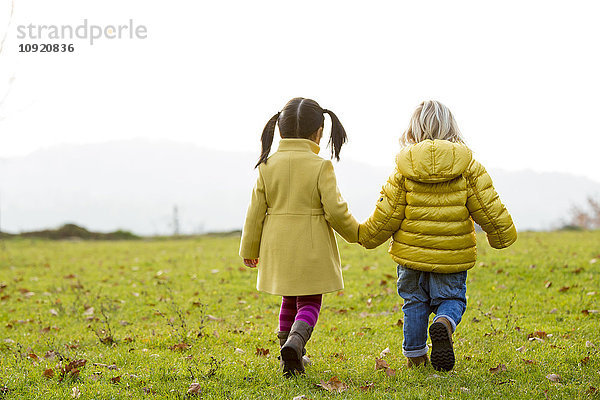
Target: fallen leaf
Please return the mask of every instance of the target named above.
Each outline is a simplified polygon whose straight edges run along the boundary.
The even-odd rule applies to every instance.
[[[584,357],[584,358],[580,360],[580,363],[584,365],[588,363],[590,359],[590,358],[591,357],[588,356]]]
[[[93,315],[95,310],[94,311],[94,307],[90,307],[84,310],[86,311],[83,312],[83,316],[91,316]]]
[[[73,387],[71,393],[71,397],[74,398],[79,398],[81,394],[80,390],[76,387]]]
[[[375,370],[385,369],[389,368],[389,367],[388,363],[384,360],[379,358],[376,358],[375,363]]]
[[[364,385],[359,387],[360,390],[366,391],[370,390],[374,388],[374,383],[372,382],[368,382]]]
[[[549,374],[545,377],[549,380],[553,382],[559,382],[561,378],[559,375],[555,374]]]
[[[33,360],[37,360],[39,359],[38,356],[34,353],[29,353],[27,357]]]
[[[320,384],[316,384],[318,385],[316,386],[324,389],[330,392],[339,393],[340,393],[348,389],[348,385],[347,385],[339,380],[336,375],[332,378],[326,382],[322,380]]]
[[[404,323],[403,319],[398,319],[397,323],[396,324],[397,326],[402,327]]]
[[[44,377],[49,379],[53,377],[54,375],[55,374],[53,369],[46,369],[42,374]]]
[[[259,348],[257,346],[256,351],[256,355],[259,356],[266,356],[268,355],[270,351],[269,349]]]
[[[225,320],[223,318],[219,318],[209,314],[209,315],[206,316],[207,319],[211,321],[221,321]]]
[[[170,350],[175,351],[183,351],[189,349],[191,346],[188,344],[182,342],[169,347]]]
[[[536,331],[532,333],[530,333],[527,337],[528,339],[537,338],[544,339],[548,337],[548,334],[544,331]]]
[[[551,287],[552,286],[552,282],[551,281],[547,281],[545,284],[545,286],[547,289]]]
[[[112,384],[116,384],[120,382],[121,378],[121,376],[118,376],[110,378],[110,381]]]
[[[68,372],[72,371],[74,370],[85,366],[87,362],[87,360],[83,359],[79,359],[71,362],[65,367],[65,371]]]
[[[586,341],[586,342],[585,346],[589,348],[592,347],[596,347],[595,344],[590,341]]]
[[[564,292],[568,291],[571,287],[569,286],[564,286],[560,288],[559,291],[560,292]]]
[[[516,351],[523,352],[527,351],[526,350],[526,347],[524,346],[522,346],[518,348],[517,347]]]
[[[390,351],[389,347],[386,347],[380,354],[380,358],[382,358],[389,353],[390,353]]]
[[[556,308],[554,308],[548,312],[551,314],[555,314],[558,313],[559,310]]]
[[[192,395],[199,395],[201,392],[202,391],[201,386],[199,383],[193,383],[188,387],[187,394]]]
[[[502,364],[500,364],[496,367],[490,368],[489,371],[493,374],[500,373],[498,372],[503,372],[507,371],[507,369],[506,365]]]
[[[537,363],[533,360],[526,359],[522,359],[522,361],[526,364],[535,364]]]
[[[396,371],[394,369],[388,368],[385,371],[387,376],[390,377],[395,375],[396,373]]]

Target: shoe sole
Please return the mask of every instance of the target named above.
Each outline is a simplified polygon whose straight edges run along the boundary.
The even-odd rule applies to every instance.
[[[284,362],[284,366],[283,370],[284,376],[289,377],[293,376],[297,374],[304,374],[304,369],[302,359],[298,357],[297,352],[292,348],[284,347],[281,348],[281,358]]]
[[[431,364],[435,370],[442,371],[451,371],[455,364],[455,357],[450,336],[446,327],[442,322],[437,322],[430,325],[429,332],[432,344],[432,350],[430,360]]]

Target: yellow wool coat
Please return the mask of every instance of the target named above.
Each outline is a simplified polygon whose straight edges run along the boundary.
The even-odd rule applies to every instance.
[[[276,152],[257,168],[259,175],[253,191],[243,230],[239,255],[246,259],[259,259],[258,268],[257,289],[268,293],[288,296],[319,294],[344,289],[338,248],[332,227],[348,242],[357,242],[359,224],[351,214],[338,189],[332,162],[318,156],[320,147],[309,139],[282,139]]]
[[[395,262],[412,269],[431,272],[452,273],[467,270],[474,266],[476,259],[476,240],[473,221],[479,224],[487,234],[488,241],[493,248],[501,249],[509,246],[517,239],[517,233],[510,215],[495,190],[490,177],[482,165],[473,159],[471,151],[464,145],[442,140],[426,140],[417,144],[404,147],[396,158],[396,169],[384,186],[374,212],[370,218],[360,226],[359,242],[368,248],[374,248],[393,237],[388,250]]]

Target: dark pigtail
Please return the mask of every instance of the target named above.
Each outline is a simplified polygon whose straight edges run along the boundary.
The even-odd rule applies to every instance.
[[[344,128],[336,115],[331,111],[323,108],[323,112],[326,113],[331,117],[332,123],[330,139],[328,145],[330,146],[332,158],[335,158],[338,162],[340,158],[339,154],[343,145],[343,144],[347,142],[347,135]]]
[[[280,115],[280,111],[268,121],[263,130],[261,137],[262,148],[260,157],[255,167],[256,168],[261,164],[266,162],[271,149],[272,144],[274,137],[274,130]]]

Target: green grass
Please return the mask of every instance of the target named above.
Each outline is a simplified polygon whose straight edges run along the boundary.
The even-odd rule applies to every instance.
[[[548,398],[583,399],[600,397],[600,385],[600,314],[581,310],[600,310],[600,232],[558,232],[554,233],[521,233],[517,243],[503,252],[491,249],[480,236],[478,265],[468,273],[468,309],[455,335],[456,367],[451,373],[436,372],[431,367],[409,370],[401,353],[402,329],[397,325],[402,301],[395,291],[395,267],[384,246],[372,251],[340,242],[346,290],[325,296],[321,317],[307,349],[313,363],[303,378],[285,380],[278,370],[276,334],[279,297],[256,292],[256,272],[243,268],[237,255],[239,239],[235,237],[164,241],[100,242],[62,242],[11,240],[0,243],[0,311],[0,388],[0,398],[70,399],[75,386],[83,399],[142,398],[185,398],[188,386],[195,381],[202,386],[202,398],[290,398],[301,395],[314,399],[445,398]],[[315,386],[336,376],[349,388],[341,393],[331,393]],[[59,382],[61,368],[77,358],[88,361],[76,377],[69,373]],[[388,378],[383,370],[375,371],[375,360],[387,346],[391,351],[384,358],[396,374]],[[528,333],[544,331],[546,338],[528,340]],[[188,349],[169,349],[182,341],[192,346]],[[546,379],[548,373],[560,375],[559,383]],[[256,355],[256,348],[269,349],[268,356]],[[42,376],[46,368],[55,371],[52,379]],[[501,363],[506,371],[490,372]],[[114,343],[99,341],[111,335]],[[117,366],[113,370],[95,363]]]

